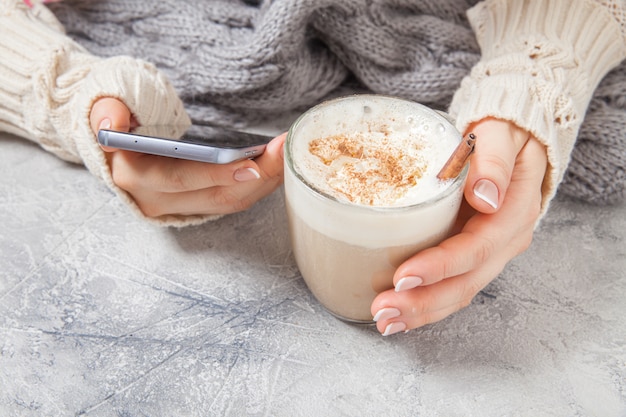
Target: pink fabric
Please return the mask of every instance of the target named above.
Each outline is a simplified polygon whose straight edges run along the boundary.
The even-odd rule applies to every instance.
[[[26,4],[30,7],[34,6],[33,5],[31,0],[23,0],[25,4]],[[53,2],[57,2],[62,0],[43,0],[43,3]]]

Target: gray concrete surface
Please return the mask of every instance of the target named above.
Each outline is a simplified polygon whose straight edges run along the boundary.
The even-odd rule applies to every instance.
[[[384,338],[371,328],[348,325],[326,313],[305,288],[290,251],[280,191],[248,211],[205,225],[178,230],[159,228],[141,221],[125,210],[106,188],[81,167],[66,164],[25,141],[2,134],[0,144],[0,416],[554,416],[626,416],[626,206],[598,207],[558,199],[538,230],[531,248],[516,260],[464,310],[443,321],[412,332]]]

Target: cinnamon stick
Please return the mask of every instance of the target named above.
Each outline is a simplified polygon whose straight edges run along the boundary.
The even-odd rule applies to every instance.
[[[461,141],[451,156],[437,175],[440,180],[446,180],[455,178],[459,175],[472,152],[474,151],[476,137],[473,133],[469,133],[465,139]]]

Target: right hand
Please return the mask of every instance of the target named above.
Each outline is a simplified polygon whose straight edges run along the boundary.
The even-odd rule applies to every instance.
[[[196,215],[227,214],[245,210],[264,197],[270,194],[283,182],[283,146],[286,134],[282,134],[271,141],[262,155],[253,160],[246,160],[220,165],[158,156],[104,147],[112,177],[114,183],[129,194],[146,217],[156,218],[167,215]],[[90,125],[95,135],[101,127],[126,132],[138,124],[125,104],[118,99],[107,97],[94,102],[90,115]]]
[[[458,232],[434,247],[421,251],[399,266],[394,276],[394,289],[380,293],[372,303],[371,312],[377,319],[377,329],[384,335],[405,331],[438,321],[469,305],[476,294],[497,277],[509,261],[527,249],[531,242],[535,226],[540,215],[542,185],[548,163],[545,147],[529,133],[506,121],[487,118],[477,123],[471,129],[477,136],[476,151],[472,156],[465,188],[465,202],[459,216]]]

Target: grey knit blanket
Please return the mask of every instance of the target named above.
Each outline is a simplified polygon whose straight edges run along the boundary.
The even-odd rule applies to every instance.
[[[100,56],[129,55],[152,62],[170,77],[193,120],[210,124],[242,126],[289,112],[303,110],[331,96],[350,91],[366,91],[408,98],[438,109],[446,109],[462,79],[479,59],[479,49],[464,13],[477,1],[453,0],[138,0],[67,0],[49,5],[71,36],[93,53]],[[579,134],[569,167],[558,193],[601,204],[623,201],[626,190],[626,62],[606,77],[596,92]]]

